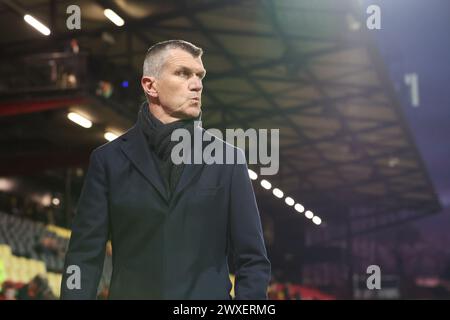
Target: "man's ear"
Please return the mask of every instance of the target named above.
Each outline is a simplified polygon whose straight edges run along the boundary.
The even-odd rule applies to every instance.
[[[144,91],[149,97],[153,97],[154,98],[158,97],[158,93],[155,88],[155,77],[149,76],[143,76],[141,79],[141,85]]]

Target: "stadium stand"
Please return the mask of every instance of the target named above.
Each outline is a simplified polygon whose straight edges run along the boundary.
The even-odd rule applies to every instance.
[[[64,264],[64,255],[68,242],[67,236],[60,236],[63,234],[62,230],[56,232],[54,227],[49,228],[41,223],[32,221],[27,219],[19,218],[0,212],[0,285],[7,281],[17,284],[27,284],[37,276],[45,277],[54,295],[58,297],[60,288],[61,274]]]

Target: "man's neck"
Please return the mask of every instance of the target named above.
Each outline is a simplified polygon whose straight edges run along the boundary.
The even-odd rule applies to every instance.
[[[149,103],[148,107],[150,113],[156,118],[164,124],[166,124],[174,122],[183,119],[176,118],[169,115],[164,112],[161,106],[155,105],[153,104],[151,108]]]

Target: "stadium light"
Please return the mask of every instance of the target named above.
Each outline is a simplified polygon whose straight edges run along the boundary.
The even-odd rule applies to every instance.
[[[57,198],[53,198],[52,200],[52,204],[56,206],[58,206],[60,204],[60,200]]]
[[[314,224],[315,223],[316,225],[320,225],[322,222],[321,218],[318,216],[314,216],[312,220]]]
[[[15,188],[15,184],[13,180],[6,178],[0,178],[0,191],[11,191]]]
[[[253,170],[249,169],[248,170],[249,176],[251,180],[255,180],[259,177],[258,176]]]
[[[68,116],[68,119],[85,128],[89,128],[92,127],[92,122],[86,118],[77,113],[73,112],[69,112],[67,118]]]
[[[104,137],[106,140],[110,141],[115,140],[118,136],[118,135],[112,132],[108,131],[109,132],[105,132]]]
[[[295,204],[294,208],[297,212],[302,213],[303,213],[305,209],[303,208],[305,207],[298,203],[296,204]]]
[[[260,181],[260,183],[262,187],[268,190],[270,190],[272,186],[270,182],[264,179]]]
[[[309,219],[312,219],[314,216],[314,214],[309,210],[308,209],[305,213],[305,217]]]
[[[46,207],[50,206],[52,201],[52,198],[50,194],[46,194],[42,196],[40,200],[41,204]]]
[[[49,28],[32,16],[28,14],[26,14],[25,16],[24,14],[24,19],[27,23],[40,32],[46,36],[49,36],[51,32]]]
[[[296,203],[292,197],[288,196],[283,200],[287,205],[291,207],[293,206],[295,210],[299,213],[305,212],[304,214],[307,219],[311,219],[314,224],[319,225],[323,222],[319,216],[315,216],[313,212],[309,210],[305,211],[305,207],[299,203]],[[278,188],[273,188],[272,192],[276,197],[280,199],[284,197],[284,192]],[[263,179],[259,182],[264,189],[269,190],[272,188],[272,184],[265,179]],[[251,180],[257,180],[258,176],[252,169],[248,169],[248,173]]]
[[[124,25],[124,20],[117,14],[112,10],[110,9],[105,9],[104,11],[104,15],[111,21],[116,25],[120,27]]]
[[[293,199],[290,197],[286,197],[285,199],[285,203],[289,206],[293,206],[295,202],[294,199]]]
[[[285,195],[284,194],[280,189],[276,188],[273,189],[273,193],[277,198],[281,198]]]

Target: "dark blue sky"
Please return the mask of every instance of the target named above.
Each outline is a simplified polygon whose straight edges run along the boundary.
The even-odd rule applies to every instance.
[[[401,100],[404,112],[415,140],[445,211],[449,212],[450,204],[450,0],[381,0],[375,1],[365,0],[365,4],[378,4],[381,9],[381,30],[375,30],[379,48]],[[414,72],[418,74],[419,80],[420,106],[415,108],[411,106],[407,88],[404,82],[404,74]]]

